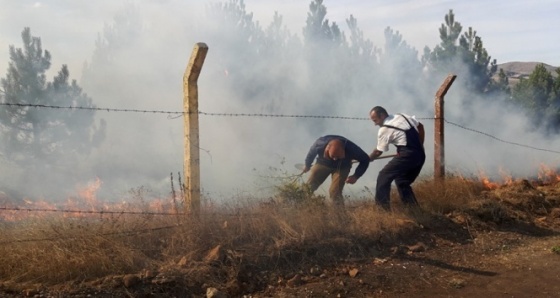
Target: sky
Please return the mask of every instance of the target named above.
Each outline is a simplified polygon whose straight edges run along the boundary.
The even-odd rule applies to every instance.
[[[554,66],[560,66],[560,40],[557,36],[556,28],[560,27],[560,2],[553,0],[542,0],[537,3],[528,0],[498,1],[475,1],[441,0],[423,1],[390,0],[372,1],[358,0],[340,1],[324,0],[327,7],[327,18],[332,22],[336,22],[342,29],[346,29],[345,21],[351,14],[355,17],[365,36],[379,46],[383,41],[383,30],[388,26],[401,33],[407,42],[421,52],[425,46],[432,48],[439,43],[438,29],[444,21],[444,17],[451,8],[464,29],[471,27],[477,31],[490,55],[500,63],[517,61],[532,62],[541,62]],[[0,71],[7,69],[9,44],[18,46],[21,42],[20,33],[24,27],[30,27],[35,36],[40,36],[53,54],[53,64],[58,65],[64,63],[68,64],[72,73],[79,73],[83,62],[89,58],[95,41],[95,37],[102,29],[104,24],[111,21],[115,13],[126,1],[86,1],[82,0],[20,1],[0,0],[0,58]],[[245,0],[246,10],[254,13],[254,18],[267,25],[275,11],[282,15],[285,23],[292,32],[301,35],[301,29],[304,25],[309,1],[293,0],[276,1],[270,0]],[[211,1],[197,0],[178,1],[168,0],[144,0],[142,1],[128,1],[141,5],[159,7],[167,14],[154,22],[181,22],[181,16],[173,11],[178,6],[189,7],[202,12],[204,4]]]
[[[461,23],[464,30],[470,27],[477,31],[490,55],[501,63],[517,61],[528,62],[541,62],[560,67],[560,38],[556,38],[556,29],[560,23],[558,16],[560,12],[560,2],[553,0],[535,2],[527,0],[499,1],[485,1],[479,0],[469,1],[447,0],[416,1],[398,0],[368,1],[364,0],[332,1],[325,0],[323,3],[327,6],[327,18],[345,29],[345,21],[351,14],[356,18],[365,35],[377,44],[383,44],[383,30],[388,26],[400,32],[408,43],[420,51],[426,46],[432,49],[439,41],[438,29],[444,21],[444,16],[452,9],[455,15],[455,20]],[[256,13],[261,11],[265,12],[273,8],[286,18],[289,23],[297,24],[296,29],[305,22],[306,15],[292,13],[306,8],[310,1],[285,0],[280,4],[267,0],[246,2],[248,10],[255,11],[255,15],[268,17],[266,13]]]
[[[118,63],[119,69],[107,74],[107,79],[100,78],[98,88],[85,89],[98,107],[180,111],[182,107],[182,77],[194,44],[211,40],[204,29],[213,25],[202,21],[207,1],[164,0],[122,1],[106,0],[86,1],[82,0],[18,1],[0,0],[0,77],[4,77],[9,63],[9,46],[21,47],[21,33],[24,27],[30,27],[32,35],[40,37],[43,45],[52,55],[51,77],[64,64],[68,65],[70,76],[80,82],[85,63],[91,63],[97,38],[125,5],[134,3],[151,35],[133,41]],[[388,26],[400,33],[406,42],[421,52],[425,46],[432,48],[439,43],[438,29],[444,21],[444,16],[452,9],[465,31],[469,26],[476,30],[489,54],[500,63],[516,61],[539,62],[560,67],[560,39],[556,38],[560,22],[560,2],[551,0],[533,1],[512,0],[508,1],[360,1],[356,0],[340,1],[325,0],[328,21],[337,23],[343,31],[347,31],[345,20],[352,14],[358,21],[358,26],[376,47],[383,47],[383,31]],[[201,116],[201,178],[204,189],[215,197],[224,193],[245,195],[248,189],[267,189],[257,180],[271,173],[266,169],[277,168],[293,174],[292,164],[301,163],[309,147],[317,136],[301,129],[301,122],[288,122],[284,119],[221,118]],[[109,129],[108,136],[102,147],[73,169],[68,169],[69,177],[81,169],[90,176],[82,180],[60,179],[50,184],[65,183],[80,186],[100,178],[108,195],[122,195],[126,190],[143,185],[164,192],[169,190],[169,173],[182,171],[182,120],[159,115],[118,114],[98,112],[95,117],[106,119]],[[483,166],[487,172],[496,172],[499,166],[523,175],[522,169],[531,169],[531,174],[540,163],[553,164],[559,161],[557,155],[526,150],[508,146],[505,155],[503,144],[490,142],[479,134],[466,133],[455,127],[449,127],[447,158],[450,169],[465,169],[472,171]],[[505,112],[498,107],[470,103],[470,109],[480,109],[476,119],[468,119],[464,125],[495,135],[502,139],[543,148],[560,148],[558,142],[536,134],[524,134],[527,122],[522,113]],[[214,44],[207,44],[210,48],[199,83],[200,109],[208,112],[257,113],[263,111],[264,106],[230,97],[223,68],[219,73],[221,57],[215,55]],[[264,28],[268,25],[275,11],[279,13],[290,32],[301,37],[310,1],[292,0],[245,0],[246,9]],[[334,121],[316,131],[323,134],[336,133],[346,135],[360,144],[369,153],[375,144],[376,127],[366,122],[358,127],[355,123]],[[465,114],[463,102],[470,96],[454,85],[448,94],[446,108],[450,116],[459,119]],[[413,105],[405,100],[389,104],[390,112],[400,110],[418,117],[430,117],[434,99],[429,98],[426,104],[416,111],[405,111]],[[359,196],[365,186],[373,187],[377,172],[384,163],[374,163],[360,182],[344,190]],[[366,117],[372,103],[340,105],[340,116]],[[278,105],[278,113],[298,113],[301,103]],[[4,178],[17,189],[16,174]],[[269,72],[282,68],[271,61]],[[425,172],[429,174],[432,161],[427,160]],[[427,136],[433,134],[432,127],[428,126]],[[328,188],[328,180],[322,188]],[[402,94],[405,99],[411,94]]]
[[[345,21],[351,14],[356,18],[366,37],[378,44],[382,44],[383,30],[388,26],[400,32],[406,41],[420,51],[426,46],[432,48],[440,41],[437,30],[444,21],[444,16],[452,8],[457,20],[462,24],[464,29],[471,27],[477,31],[490,55],[501,63],[517,61],[534,62],[541,62],[560,67],[560,40],[557,36],[556,28],[560,26],[560,2],[553,0],[541,0],[537,6],[533,1],[524,0],[502,1],[459,1],[455,0],[423,1],[367,1],[363,0],[335,1],[324,0],[327,7],[327,18],[345,30]],[[66,1],[62,0],[44,1],[19,1],[1,0],[2,9],[0,13],[0,58],[0,70],[6,70],[9,45],[19,45],[21,29],[28,26],[49,45],[48,49],[54,54],[53,62],[68,63],[72,62],[71,69],[78,71],[83,61],[88,59],[95,40],[95,36],[100,32],[104,24],[111,21],[116,10],[121,7],[124,1]],[[245,0],[246,10],[254,13],[254,18],[267,25],[275,11],[284,17],[284,21],[293,33],[301,34],[301,29],[305,23],[306,13],[310,1],[290,0],[279,1],[265,0]],[[166,0],[133,1],[141,5],[168,6],[176,6],[178,1]],[[211,2],[200,0],[187,0],[182,5],[201,10],[204,3]],[[180,21],[181,15],[173,16],[172,9],[168,9],[165,22]]]

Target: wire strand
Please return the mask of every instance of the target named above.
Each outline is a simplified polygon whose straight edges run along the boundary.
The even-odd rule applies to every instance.
[[[97,214],[104,215],[102,214],[112,215],[116,214],[141,215],[151,215],[170,216],[185,215],[185,213],[158,212],[129,211],[110,211],[76,210],[55,209],[37,208],[32,208],[10,207],[0,207],[0,211],[6,211],[39,212],[67,213],[84,214]]]

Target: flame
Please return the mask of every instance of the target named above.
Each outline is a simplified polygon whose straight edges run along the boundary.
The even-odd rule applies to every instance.
[[[493,190],[503,186],[513,185],[515,181],[511,173],[509,173],[504,169],[500,167],[499,172],[501,177],[502,178],[498,180],[500,181],[492,180],[482,171],[479,171],[479,179],[485,188],[489,190]]]
[[[17,206],[13,204],[7,204],[6,207],[16,209],[14,210],[3,210],[0,214],[0,220],[13,222],[22,220],[27,219],[40,218],[44,218],[48,212],[47,210],[52,210],[57,208],[53,204],[42,200],[37,201],[33,201],[28,198],[23,198],[24,204],[23,206]],[[26,210],[45,210],[43,211],[33,212],[29,212]],[[23,210],[16,210],[21,209]]]
[[[514,181],[513,177],[510,173],[506,173],[506,171],[502,168],[500,166],[499,172],[502,178],[503,182],[502,184],[505,185],[512,185]]]
[[[492,182],[486,177],[482,177],[481,180],[482,183],[485,188],[491,190],[499,188],[500,185],[498,183]]]
[[[96,194],[99,189],[100,188],[102,183],[100,179],[96,177],[95,181],[91,182],[84,188],[78,191],[78,195],[89,205],[91,211],[97,211],[96,207],[97,208],[100,205],[97,199]]]
[[[559,182],[560,182],[560,174],[555,170],[548,166],[544,164],[540,164],[538,174],[538,180],[544,184],[555,184]]]
[[[483,171],[479,171],[479,179],[485,188],[489,190],[497,189],[500,185],[498,183],[494,182],[492,182],[489,178]]]
[[[11,203],[9,199],[1,199],[7,202],[5,205],[9,210],[0,210],[0,221],[8,221],[12,222],[35,218],[44,218],[48,216],[60,216],[64,218],[97,218],[107,215],[102,212],[121,212],[125,213],[130,212],[163,213],[177,213],[177,209],[172,198],[157,198],[150,200],[147,205],[141,202],[133,203],[123,200],[116,202],[108,202],[102,201],[97,198],[97,193],[102,185],[102,181],[98,177],[85,185],[77,188],[76,195],[68,197],[65,201],[57,204],[49,202],[43,199],[34,201],[28,198],[23,198],[23,202],[19,207],[15,204]]]

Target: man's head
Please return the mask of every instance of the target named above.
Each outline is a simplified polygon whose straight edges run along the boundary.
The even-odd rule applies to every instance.
[[[338,139],[334,139],[330,141],[329,142],[325,148],[324,157],[331,160],[340,160],[345,158],[345,142],[342,140]]]
[[[377,107],[372,108],[370,112],[370,118],[377,126],[381,126],[386,118],[388,117],[388,113],[387,112],[384,108],[380,106],[375,106]]]

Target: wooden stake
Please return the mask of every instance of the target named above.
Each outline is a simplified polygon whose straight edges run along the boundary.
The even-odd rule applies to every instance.
[[[435,100],[435,125],[434,130],[435,134],[434,145],[434,179],[444,179],[445,175],[444,135],[444,97],[445,95],[456,78],[456,75],[452,74],[449,74],[440,87],[436,93]]]

